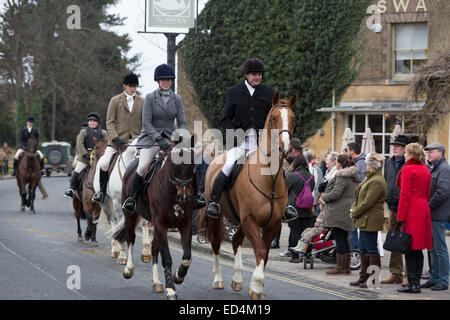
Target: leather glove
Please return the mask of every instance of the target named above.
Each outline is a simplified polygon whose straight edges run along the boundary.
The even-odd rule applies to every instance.
[[[115,145],[119,147],[120,147],[126,144],[126,142],[125,142],[121,139],[118,137],[117,137],[112,140]]]
[[[161,150],[163,150],[165,152],[169,150],[170,149],[170,145],[165,139],[164,140],[161,136],[157,138],[156,141],[158,144]]]

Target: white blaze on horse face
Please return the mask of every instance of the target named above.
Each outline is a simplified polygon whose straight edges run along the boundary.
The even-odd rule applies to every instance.
[[[287,130],[286,132],[282,132],[282,139],[284,146],[284,152],[288,152],[289,151],[290,139],[288,132],[289,130],[289,117],[288,110],[284,108],[280,110],[283,126],[282,125],[282,130]]]

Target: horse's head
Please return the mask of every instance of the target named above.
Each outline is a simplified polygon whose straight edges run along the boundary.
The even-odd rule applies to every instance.
[[[105,151],[107,147],[107,139],[98,139],[95,137],[93,137],[93,141],[95,146],[95,158],[98,159],[103,156]]]
[[[38,148],[38,141],[35,137],[31,136],[30,136],[27,141],[27,142],[26,146],[25,151],[35,154]]]
[[[268,129],[268,134],[271,139],[267,142],[270,143],[272,139],[277,139],[276,143],[279,147],[279,151],[284,157],[290,150],[290,139],[293,132],[294,122],[295,117],[292,109],[295,105],[297,97],[294,93],[289,100],[281,99],[278,91],[274,94],[272,107],[266,120],[265,129]],[[273,150],[271,148],[267,150]]]
[[[192,135],[190,143],[190,146],[183,146],[183,144],[179,143],[171,149],[169,157],[173,165],[170,173],[169,171],[169,180],[176,188],[177,192],[176,199],[177,197],[177,202],[183,205],[190,201],[194,196],[194,147],[196,138]]]

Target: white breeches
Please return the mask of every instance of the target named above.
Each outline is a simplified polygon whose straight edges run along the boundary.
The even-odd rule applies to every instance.
[[[24,152],[24,150],[19,148],[16,153],[14,158],[17,160],[18,160],[20,155]],[[44,157],[44,156],[40,150],[37,150],[36,152],[39,156],[40,159],[43,159]]]
[[[76,167],[75,167],[74,171],[78,173],[79,173],[85,169],[88,165],[80,161],[77,161]]]
[[[228,177],[232,170],[234,164],[238,159],[242,157],[246,154],[246,150],[249,152],[258,148],[257,139],[256,134],[247,136],[240,146],[235,147],[231,149],[227,152],[227,156],[226,161],[221,171]]]
[[[117,150],[112,147],[108,146],[105,151],[104,155],[100,158],[99,163],[100,169],[103,171],[107,171],[112,157],[114,154],[118,152],[118,150]]]
[[[140,150],[140,154],[138,166],[136,170],[136,172],[139,176],[143,177],[145,173],[145,169],[155,156],[160,150],[159,146],[153,146],[148,148],[144,148]]]

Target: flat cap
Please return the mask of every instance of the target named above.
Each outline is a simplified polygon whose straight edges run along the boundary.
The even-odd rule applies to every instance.
[[[445,147],[440,143],[436,142],[434,143],[433,143],[425,147],[424,150],[429,150],[436,149],[442,152],[443,153],[445,153]]]

